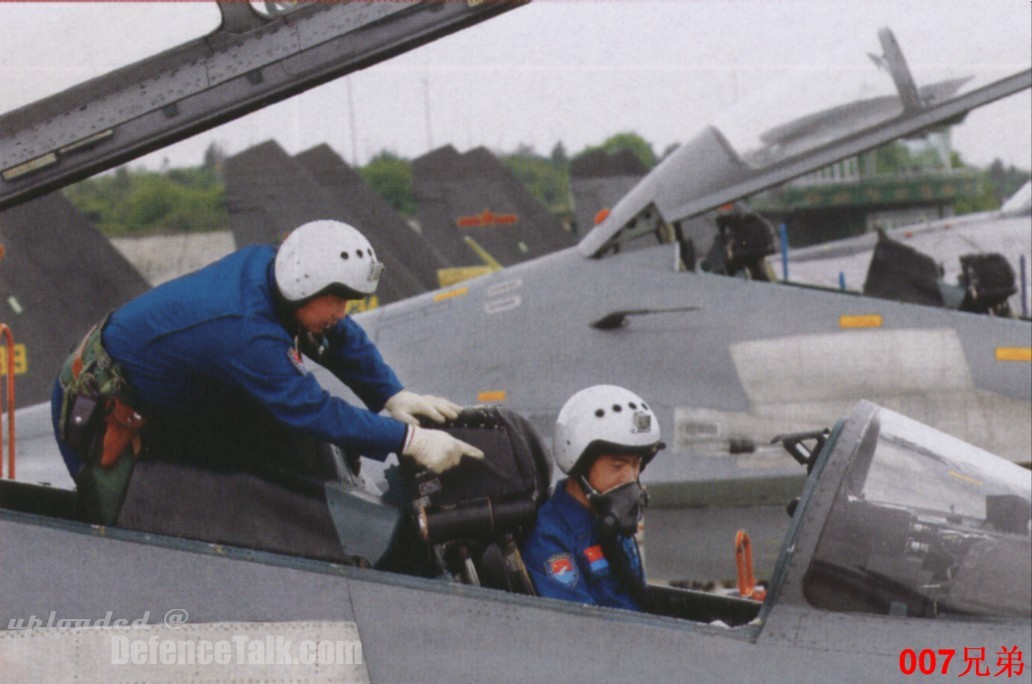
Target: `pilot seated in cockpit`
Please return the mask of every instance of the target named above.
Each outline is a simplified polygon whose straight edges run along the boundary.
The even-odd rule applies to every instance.
[[[638,474],[663,447],[657,417],[640,397],[628,390],[613,385],[597,385],[573,394],[560,411],[553,437],[553,456],[558,467],[570,477],[558,482],[551,496],[540,508],[534,529],[521,547],[524,562],[539,596],[564,599],[587,604],[635,610],[642,610],[645,582],[640,554],[634,535],[640,524],[643,493]]]

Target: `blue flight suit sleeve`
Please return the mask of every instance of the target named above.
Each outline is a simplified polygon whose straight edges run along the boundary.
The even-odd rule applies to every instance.
[[[380,412],[389,398],[404,388],[394,372],[384,361],[380,353],[361,327],[348,316],[326,333],[328,348],[318,361],[346,385],[375,413]]]
[[[223,362],[210,370],[225,382],[239,387],[259,401],[278,420],[289,426],[304,430],[321,439],[381,460],[392,452],[401,452],[407,429],[403,423],[351,405],[323,389],[313,375],[291,361],[291,349],[280,336],[265,333],[257,326],[257,331],[245,331],[243,338],[248,340],[247,353],[228,353],[220,355]],[[373,408],[379,408],[396,386],[401,389],[396,377],[384,363],[363,333],[354,337],[358,355],[354,363],[335,363],[350,386],[353,382],[357,394]],[[241,339],[227,334],[228,339]],[[245,327],[255,324],[243,323]]]

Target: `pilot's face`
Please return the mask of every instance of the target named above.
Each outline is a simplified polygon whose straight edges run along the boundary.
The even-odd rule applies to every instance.
[[[617,486],[637,480],[640,473],[641,463],[641,457],[636,455],[610,455],[606,454],[597,458],[589,470],[587,476],[588,482],[597,491],[603,493]]]
[[[295,316],[300,326],[307,331],[317,334],[328,328],[333,326],[346,316],[348,300],[329,294],[314,298],[295,311]]]

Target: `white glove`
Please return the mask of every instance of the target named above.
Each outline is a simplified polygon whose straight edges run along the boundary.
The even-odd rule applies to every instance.
[[[393,418],[410,425],[418,425],[419,421],[415,416],[422,416],[438,423],[443,423],[447,420],[453,420],[458,417],[461,407],[446,399],[431,395],[420,395],[406,390],[402,390],[393,396],[386,402],[385,407]]]
[[[463,455],[475,458],[483,458],[485,453],[471,445],[455,438],[443,431],[412,426],[408,428],[405,444],[402,451],[403,455],[411,456],[420,464],[432,470],[437,473],[441,473],[459,464]]]

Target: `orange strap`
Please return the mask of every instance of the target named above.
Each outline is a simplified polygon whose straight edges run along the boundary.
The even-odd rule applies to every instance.
[[[122,453],[131,445],[135,456],[139,456],[140,446],[139,433],[146,421],[143,417],[131,407],[116,398],[112,398],[113,408],[105,418],[106,427],[104,435],[100,463],[101,467],[110,467],[115,464]]]
[[[760,601],[764,600],[766,593],[764,588],[757,588],[753,572],[753,563],[751,549],[751,541],[745,530],[739,529],[736,535],[735,547],[739,592],[741,596]]]

